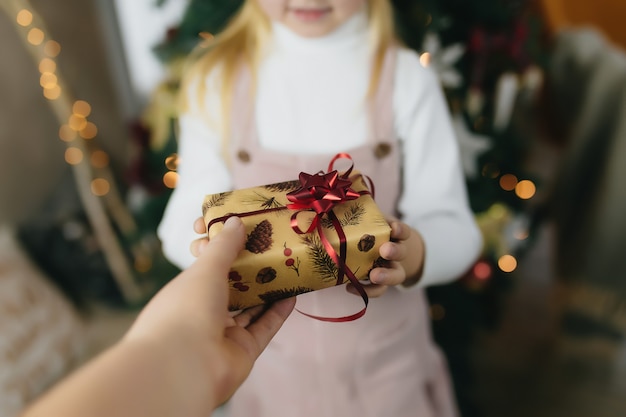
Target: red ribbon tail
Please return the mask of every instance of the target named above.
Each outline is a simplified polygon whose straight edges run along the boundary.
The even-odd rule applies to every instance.
[[[318,316],[303,312],[298,309],[295,310],[308,317],[327,322],[346,322],[355,320],[363,316],[366,312],[369,301],[366,291],[351,270],[346,264],[347,248],[346,236],[336,215],[331,210],[328,215],[339,237],[340,243],[340,252],[338,255],[324,234],[320,221],[317,225],[317,230],[321,240],[328,254],[336,264],[338,268],[337,286],[343,282],[344,273],[360,294],[365,304],[364,308],[360,311],[351,315],[340,317],[326,317]]]
[[[348,316],[338,317],[326,317],[313,315],[302,311],[298,309],[296,309],[299,313],[311,318],[315,319],[319,321],[328,322],[332,322],[336,323],[341,322],[346,322],[353,321],[357,319],[363,317],[366,312],[367,306],[363,308],[363,309],[356,313]]]

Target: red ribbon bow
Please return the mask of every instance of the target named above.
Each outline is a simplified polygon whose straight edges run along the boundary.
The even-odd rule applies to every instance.
[[[302,172],[298,177],[303,187],[287,194],[287,199],[293,203],[286,206],[289,208],[297,210],[310,209],[314,211],[319,215],[329,213],[337,204],[356,199],[362,195],[349,188],[353,182],[346,178],[344,173],[341,177],[336,170],[334,170],[325,174],[321,172],[313,175]]]
[[[339,153],[329,162],[328,173],[319,172],[313,175],[302,172],[299,177],[302,187],[287,194],[287,199],[292,202],[286,206],[290,209],[297,210],[291,217],[291,227],[297,234],[306,234],[316,230],[325,249],[328,254],[338,267],[337,285],[341,285],[345,274],[355,287],[363,299],[365,306],[362,310],[352,315],[338,318],[330,318],[317,316],[299,311],[305,315],[323,321],[338,322],[351,321],[364,316],[368,303],[368,298],[367,294],[352,271],[346,264],[347,240],[340,222],[332,210],[338,204],[356,199],[365,194],[369,194],[369,191],[357,192],[350,188],[352,184],[350,177],[353,167],[353,163],[348,170],[340,175],[333,167],[335,161],[342,158],[352,160],[349,154]],[[324,232],[321,221],[324,216],[328,217],[339,237],[340,247],[339,254],[334,248],[329,241]],[[303,211],[313,210],[316,214],[307,231],[302,231],[298,225],[297,216]]]

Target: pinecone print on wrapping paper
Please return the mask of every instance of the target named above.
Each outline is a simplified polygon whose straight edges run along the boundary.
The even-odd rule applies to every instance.
[[[300,287],[294,287],[290,289],[283,289],[272,291],[258,295],[265,303],[270,303],[286,298],[313,291],[313,289],[299,286]]]
[[[256,278],[256,282],[260,284],[265,284],[270,282],[274,280],[277,276],[277,272],[274,268],[270,267],[265,267],[258,271]]]
[[[267,220],[263,220],[261,223],[257,224],[252,232],[248,236],[245,247],[247,250],[253,253],[258,254],[262,253],[270,249],[273,243],[272,235],[273,231],[272,224]]]
[[[364,234],[360,239],[357,245],[358,250],[362,252],[368,252],[374,247],[376,239],[374,235]]]
[[[274,192],[282,192],[287,193],[295,190],[300,188],[301,184],[299,180],[292,180],[288,181],[274,184],[265,185],[264,188]]]
[[[373,263],[367,274],[367,279],[369,279],[369,273],[374,269],[379,267],[388,268],[389,268],[390,264],[390,261],[381,257],[378,257]]]

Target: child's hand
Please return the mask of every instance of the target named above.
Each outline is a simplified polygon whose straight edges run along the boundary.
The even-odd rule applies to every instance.
[[[208,243],[208,238],[206,232],[206,226],[202,217],[200,217],[195,220],[193,227],[194,231],[199,234],[204,234],[204,236],[193,241],[190,245],[190,251],[194,257],[198,257],[201,252]]]
[[[425,248],[420,234],[406,224],[396,219],[388,219],[392,229],[391,234],[391,241],[381,245],[379,252],[380,256],[389,261],[387,267],[379,267],[372,270],[369,275],[371,285],[364,286],[369,298],[379,297],[387,291],[388,287],[394,285],[412,286],[420,280],[423,267]],[[352,284],[348,284],[346,288],[350,293],[359,294]]]

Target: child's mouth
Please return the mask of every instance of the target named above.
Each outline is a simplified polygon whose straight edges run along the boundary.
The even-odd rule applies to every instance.
[[[306,22],[313,22],[321,19],[331,12],[331,8],[316,9],[306,8],[293,8],[289,10],[298,20]]]

